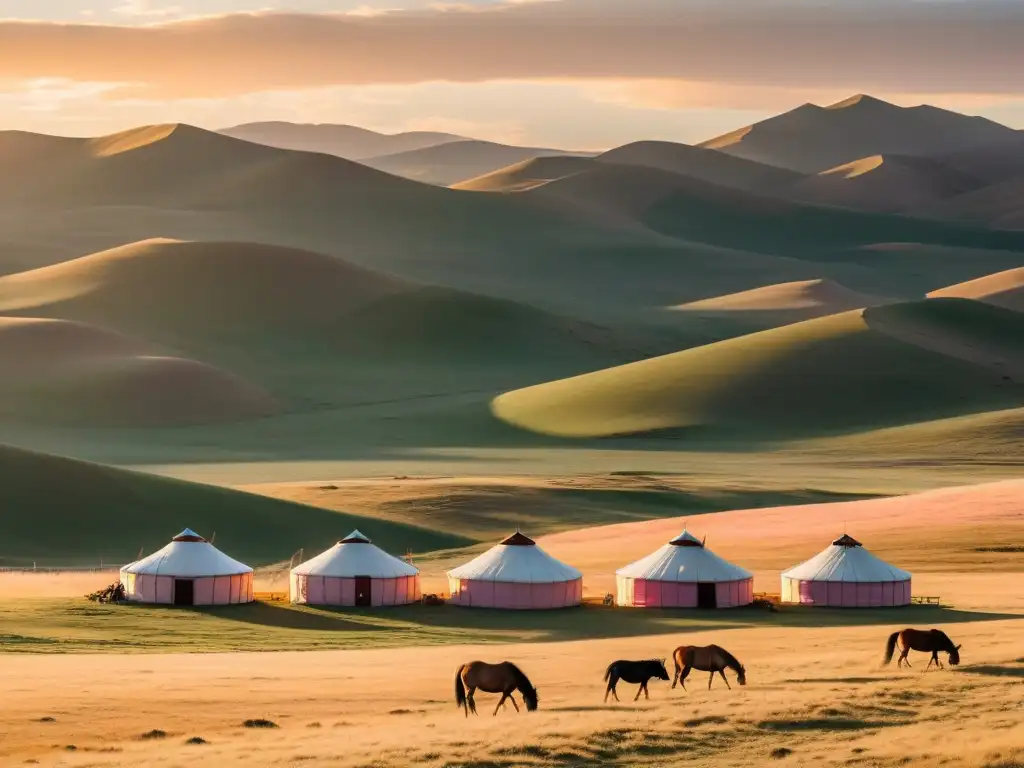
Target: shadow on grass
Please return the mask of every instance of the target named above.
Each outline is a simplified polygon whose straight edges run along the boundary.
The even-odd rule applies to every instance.
[[[781,732],[796,732],[809,730],[818,731],[851,731],[875,729],[907,725],[909,721],[901,720],[867,720],[858,718],[840,717],[831,717],[827,718],[817,718],[782,720],[765,720],[758,723],[758,729]]]
[[[995,677],[1017,678],[1024,679],[1024,667],[1018,667],[994,665],[979,665],[962,668],[964,673],[973,674]]]
[[[834,677],[812,678],[793,678],[782,681],[787,684],[803,684],[810,683],[833,684],[863,684],[886,681],[888,677],[849,676],[851,677]]]
[[[483,639],[477,633],[499,637],[494,633],[512,633],[522,640],[563,641],[582,639],[643,636],[681,632],[703,632],[763,626],[802,627],[947,624],[1024,618],[1018,615],[963,611],[935,606],[912,606],[882,609],[828,609],[793,606],[770,612],[752,607],[717,611],[652,609],[632,610],[589,604],[568,609],[531,611],[464,608],[452,605],[430,606],[421,604],[368,609],[297,606],[292,604],[255,602],[246,605],[191,609],[205,615],[262,626],[311,631],[399,631],[411,633],[456,635],[462,643]],[[835,682],[862,682],[858,677]]]

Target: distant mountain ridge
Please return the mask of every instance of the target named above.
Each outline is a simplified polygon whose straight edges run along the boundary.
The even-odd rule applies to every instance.
[[[280,121],[246,123],[222,129],[218,133],[253,142],[283,149],[318,152],[335,155],[346,159],[359,160],[381,155],[416,150],[449,142],[464,141],[467,137],[442,132],[414,131],[389,134],[345,124],[303,124]]]
[[[927,105],[902,107],[862,94],[825,107],[807,103],[795,109],[704,142],[697,146],[721,151],[731,155],[807,173],[817,173],[865,157],[888,154],[921,156],[951,153],[971,147],[1011,140],[1019,132],[985,118],[968,116]]]

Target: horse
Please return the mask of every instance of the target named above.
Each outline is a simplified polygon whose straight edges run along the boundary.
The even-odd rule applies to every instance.
[[[613,695],[616,701],[619,701],[616,691],[617,682],[621,679],[628,683],[640,685],[633,701],[637,701],[641,692],[649,699],[647,686],[650,679],[655,678],[667,681],[670,679],[668,675],[664,660],[646,660],[640,661],[618,660],[608,666],[604,676],[607,686],[604,701],[607,702],[609,694]]]
[[[716,645],[702,647],[688,646],[679,646],[673,653],[675,672],[673,679],[672,688],[676,687],[678,681],[686,691],[685,680],[691,669],[710,672],[708,688],[710,690],[716,672],[720,675],[730,690],[732,690],[724,673],[725,668],[731,669],[737,673],[737,681],[742,686],[746,686],[745,668],[734,656],[724,649]]]
[[[943,632],[937,629],[923,630],[909,628],[891,634],[887,640],[885,656],[883,665],[890,664],[898,641],[902,651],[897,663],[898,668],[905,663],[907,667],[911,667],[908,657],[910,650],[930,652],[931,656],[927,669],[934,663],[940,668],[944,666],[938,656],[939,650],[948,653],[948,661],[951,666],[957,666],[960,662],[959,650],[962,646],[953,644],[952,640]]]
[[[513,663],[506,661],[496,664],[491,664],[480,661],[473,661],[459,666],[455,679],[456,706],[464,709],[467,718],[470,712],[477,714],[473,693],[478,689],[485,692],[502,694],[493,714],[496,715],[507,699],[511,701],[517,712],[521,711],[512,694],[516,689],[521,693],[527,710],[534,711],[538,706],[538,696],[537,691],[525,674]]]

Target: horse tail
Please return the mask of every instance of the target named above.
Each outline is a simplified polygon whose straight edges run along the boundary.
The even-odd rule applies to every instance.
[[[898,631],[892,633],[889,637],[886,644],[886,648],[883,665],[886,665],[890,663],[895,651],[895,649],[900,633]]]
[[[455,695],[457,708],[460,708],[464,706],[466,701],[466,692],[462,678],[462,674],[466,666],[465,663],[458,668],[455,679]]]
[[[607,667],[603,680],[606,682],[609,680],[612,670],[615,665],[614,662]]]

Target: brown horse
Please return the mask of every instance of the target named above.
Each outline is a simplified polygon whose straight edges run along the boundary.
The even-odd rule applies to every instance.
[[[537,691],[523,672],[515,665],[507,661],[496,664],[491,664],[480,661],[473,661],[459,666],[455,680],[456,706],[464,709],[467,717],[470,711],[477,715],[473,693],[478,689],[488,693],[502,693],[494,712],[495,716],[507,699],[511,700],[518,713],[519,708],[512,694],[517,689],[522,695],[528,712],[536,710],[538,705]]]
[[[685,680],[691,669],[710,672],[708,688],[710,690],[716,672],[721,676],[730,690],[731,688],[724,674],[726,668],[731,669],[737,673],[737,681],[742,686],[746,684],[745,669],[741,663],[726,650],[716,645],[702,647],[688,646],[681,646],[675,649],[673,656],[675,671],[672,688],[676,687],[677,682],[681,683],[685,691]]]
[[[927,669],[934,663],[941,669],[943,665],[938,656],[939,651],[948,653],[950,666],[959,665],[960,660],[959,651],[962,645],[954,645],[951,639],[943,632],[937,629],[921,630],[908,628],[901,631],[892,633],[887,640],[885,656],[883,665],[890,664],[898,641],[902,651],[897,663],[899,668],[905,663],[910,668],[908,657],[910,650],[932,653]]]

